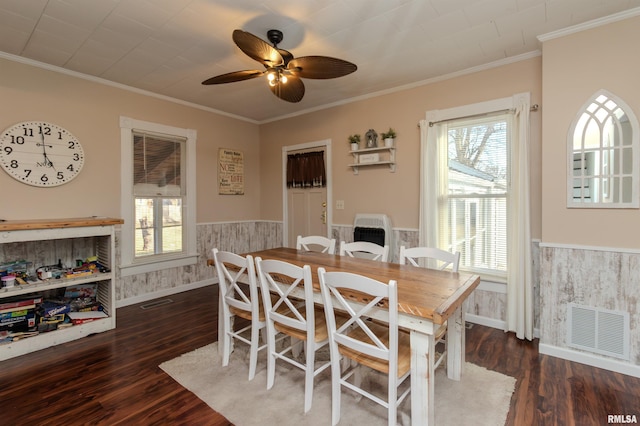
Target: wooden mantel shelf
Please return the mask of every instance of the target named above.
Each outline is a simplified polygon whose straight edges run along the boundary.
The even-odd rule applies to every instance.
[[[0,232],[5,231],[27,230],[40,229],[68,228],[79,227],[118,225],[124,223],[124,219],[104,217],[95,216],[91,217],[77,218],[53,219],[18,220],[12,220],[0,221]]]

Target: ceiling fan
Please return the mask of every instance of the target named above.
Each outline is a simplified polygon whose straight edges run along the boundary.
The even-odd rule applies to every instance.
[[[246,70],[232,72],[212,77],[202,82],[203,85],[222,84],[252,79],[266,75],[269,83],[269,87],[273,94],[282,99],[289,102],[298,102],[304,97],[305,87],[301,78],[322,79],[329,79],[345,76],[357,70],[357,66],[347,61],[325,56],[308,56],[296,58],[289,51],[276,47],[283,40],[283,33],[278,30],[272,29],[267,32],[267,37],[273,46],[252,34],[241,30],[234,30],[233,39],[236,44],[244,53],[264,66],[265,70]]]

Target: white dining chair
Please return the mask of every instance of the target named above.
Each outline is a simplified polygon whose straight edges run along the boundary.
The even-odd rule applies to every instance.
[[[410,264],[414,266],[425,266],[443,270],[448,268],[449,266],[453,272],[458,272],[460,259],[460,252],[454,252],[454,253],[434,247],[419,247],[407,248],[404,246],[400,246],[399,264]],[[430,258],[435,262],[430,265],[429,262]],[[424,263],[420,263],[420,259],[424,259]]]
[[[332,380],[332,425],[336,425],[340,420],[341,412],[341,389],[345,387],[387,408],[389,426],[396,425],[398,407],[410,392],[410,383],[407,379],[410,375],[411,354],[409,333],[398,328],[398,302],[396,281],[392,280],[387,283],[349,272],[326,272],[324,268],[318,268],[318,274],[329,334],[329,338]],[[364,367],[370,368],[389,376],[386,399],[362,387],[362,375],[360,370]],[[378,309],[381,305],[388,309],[388,323],[367,320],[371,310]],[[336,321],[335,312],[346,312],[349,318],[340,325]],[[352,300],[354,292],[362,296],[362,304],[354,304]],[[341,356],[352,360],[345,371]]]
[[[336,240],[321,236],[304,236],[298,235],[297,237],[296,250],[313,251],[319,251],[323,253],[331,254],[335,254]]]
[[[222,335],[218,337],[222,342],[223,351],[222,358],[223,366],[228,366],[231,350],[234,339],[249,345],[250,349],[249,372],[249,381],[254,378],[256,370],[258,351],[267,347],[266,330],[266,319],[262,301],[259,294],[253,257],[249,255],[243,257],[231,252],[220,251],[216,247],[212,251],[219,281],[220,307],[222,311]],[[249,321],[248,325],[238,330],[234,330],[234,323],[236,318],[241,318]],[[250,338],[245,337],[250,329]],[[261,333],[263,339],[261,346],[260,337]],[[240,282],[241,276],[245,282]]]
[[[448,251],[433,247],[418,247],[406,248],[402,245],[400,249],[399,264],[410,264],[414,266],[427,267],[443,270],[450,268],[452,272],[459,272],[460,252],[453,253]],[[447,322],[439,326],[435,334],[435,344],[444,343],[444,349],[437,360],[435,360],[436,353],[434,349],[430,355],[433,359],[434,369],[438,367],[446,357],[448,348],[446,342]]]
[[[342,240],[340,247],[340,256],[363,257],[373,260],[384,262],[388,262],[389,252],[389,246],[387,245],[381,246],[372,242],[362,241],[347,243]]]
[[[312,405],[314,378],[331,365],[330,360],[315,367],[315,355],[317,350],[328,343],[327,327],[323,309],[314,305],[313,298],[313,286],[310,265],[301,267],[282,261],[257,258],[256,266],[260,282],[267,323],[268,358],[267,367],[267,389],[271,389],[275,381],[275,367],[278,359],[305,371],[304,412],[308,412]],[[276,347],[276,332],[290,337],[290,344],[282,347]],[[304,346],[304,362],[296,358],[296,347],[299,343]]]

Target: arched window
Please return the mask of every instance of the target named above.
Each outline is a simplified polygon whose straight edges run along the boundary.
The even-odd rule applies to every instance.
[[[638,143],[639,133],[637,119],[627,104],[611,93],[601,90],[595,94],[580,110],[570,128],[568,135],[568,207],[597,208],[639,208],[638,185]]]

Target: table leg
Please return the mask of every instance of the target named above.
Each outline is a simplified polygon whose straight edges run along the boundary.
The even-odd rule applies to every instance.
[[[423,426],[435,424],[434,408],[434,375],[433,356],[429,356],[429,351],[434,350],[435,346],[434,336],[421,333],[412,329],[410,333],[411,357],[411,420],[412,426]]]
[[[447,322],[447,333],[446,337],[447,353],[447,375],[449,379],[456,380],[460,380],[465,361],[465,320],[462,306],[459,306],[449,318]]]

